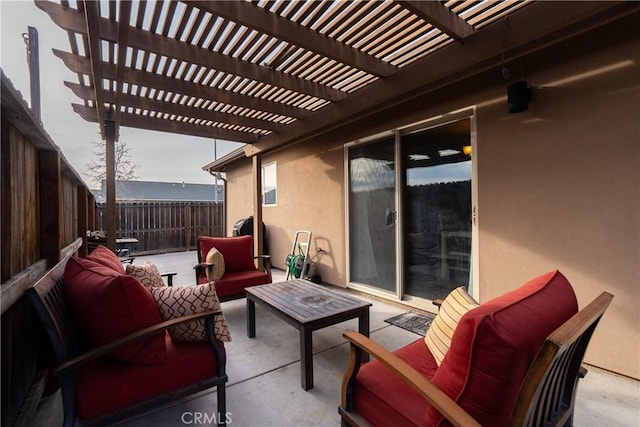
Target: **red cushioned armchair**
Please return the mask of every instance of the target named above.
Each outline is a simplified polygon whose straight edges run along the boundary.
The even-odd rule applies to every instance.
[[[197,236],[197,249],[198,263],[195,267],[197,284],[209,283],[206,270],[212,265],[205,262],[211,248],[216,248],[223,257],[224,273],[215,282],[216,292],[220,301],[226,301],[245,297],[245,288],[247,287],[265,284],[272,282],[270,261],[270,255],[253,255],[253,236],[223,237]],[[253,259],[263,259],[265,271],[258,270]]]
[[[613,296],[605,292],[578,313],[575,293],[566,278],[556,271],[532,280],[515,290],[485,303],[463,315],[454,332],[450,346],[439,366],[422,338],[392,353],[356,331],[348,331],[343,335],[350,343],[350,361],[342,382],[342,403],[339,409],[343,426],[450,426],[571,426],[577,382],[587,372],[580,366],[590,337]],[[372,354],[377,360],[361,364],[363,353]]]

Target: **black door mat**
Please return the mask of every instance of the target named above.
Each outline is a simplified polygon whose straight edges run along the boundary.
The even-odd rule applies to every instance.
[[[431,316],[413,312],[407,312],[385,320],[386,322],[414,333],[423,336],[425,335],[434,317]]]

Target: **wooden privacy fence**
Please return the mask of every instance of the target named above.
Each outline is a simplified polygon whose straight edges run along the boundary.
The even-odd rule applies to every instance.
[[[138,255],[190,250],[195,249],[197,235],[224,236],[223,202],[193,201],[127,201],[125,202],[116,202],[116,238],[123,238],[133,237],[139,241],[133,253]],[[101,230],[106,230],[106,204],[98,204],[96,219],[96,227]]]

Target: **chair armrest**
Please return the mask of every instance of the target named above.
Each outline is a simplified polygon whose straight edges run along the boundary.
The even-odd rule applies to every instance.
[[[578,371],[578,374],[577,374],[579,378],[583,378],[587,375],[588,371],[586,367],[582,366],[581,365]]]
[[[270,280],[272,279],[271,270],[271,256],[269,255],[257,255],[252,258],[257,259],[262,259],[265,271],[268,275]]]
[[[168,328],[192,321],[215,316],[222,313],[219,311],[208,310],[204,312],[188,315],[162,322],[157,324],[140,330],[112,342],[96,348],[57,366],[52,373],[52,377],[61,376],[78,367],[98,358],[106,355],[124,346],[134,342],[163,332]]]
[[[381,363],[388,368],[415,390],[455,426],[481,426],[465,410],[421,374],[401,359],[364,335],[354,331],[348,330],[342,335],[350,342],[350,364],[344,375],[342,385],[342,404],[345,409],[352,410],[353,404],[347,401],[353,397],[352,391],[348,388],[352,388],[359,366],[357,362],[362,359],[362,352],[372,355]]]
[[[172,286],[173,284],[173,279],[177,274],[177,272],[166,272],[161,274],[162,277],[167,277],[167,284],[168,286]]]
[[[196,284],[199,283],[199,280],[201,276],[206,276],[206,272],[207,268],[212,266],[215,264],[205,262],[201,262],[197,264],[192,268],[195,270],[196,280]]]

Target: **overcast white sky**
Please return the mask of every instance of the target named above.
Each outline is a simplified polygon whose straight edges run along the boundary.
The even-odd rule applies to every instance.
[[[88,185],[93,186],[85,174],[86,164],[93,159],[93,147],[91,143],[99,140],[98,124],[85,121],[72,111],[71,103],[82,103],[80,99],[64,86],[63,80],[77,83],[77,79],[52,52],[52,48],[70,51],[66,32],[55,25],[44,12],[38,9],[32,0],[0,0],[1,43],[0,52],[0,64],[5,74],[22,94],[24,99],[30,104],[30,86],[25,45],[21,34],[28,32],[28,26],[37,27],[39,34],[42,121],[46,130],[71,164],[85,179]],[[214,140],[121,127],[120,140],[126,142],[136,163],[140,180],[213,184],[214,178],[200,168],[214,159]],[[238,148],[240,144],[218,140],[217,149],[218,157]]]

